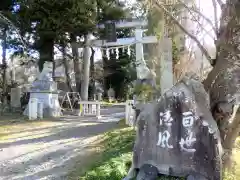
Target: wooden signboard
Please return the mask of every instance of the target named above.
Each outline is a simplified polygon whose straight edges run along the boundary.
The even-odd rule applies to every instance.
[[[203,87],[199,82],[185,78],[164,95],[159,101],[148,104],[146,104],[139,114],[137,121],[137,135],[134,148],[132,166],[126,179],[133,175],[136,169],[140,169],[147,164],[157,168],[159,174],[169,175],[179,177],[187,177],[190,175],[197,175],[203,180],[221,180],[221,160],[222,150],[219,132],[216,123],[212,117],[209,108],[208,96]]]

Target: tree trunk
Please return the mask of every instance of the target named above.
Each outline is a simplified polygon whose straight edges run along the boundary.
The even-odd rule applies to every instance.
[[[78,48],[76,44],[77,43],[76,40],[76,36],[73,34],[70,35],[71,40],[71,44],[73,59],[74,67],[75,79],[76,87],[76,91],[80,93],[81,91],[81,64],[78,51]]]
[[[240,81],[239,77],[240,73],[240,33],[239,29],[240,21],[240,0],[227,0],[227,2],[222,8],[222,16],[220,24],[220,29],[217,41],[217,58],[215,62],[214,66],[204,83],[205,89],[209,92],[211,104],[212,113],[219,126],[223,147],[225,151],[225,154],[223,158],[225,167],[227,167],[234,143],[235,140],[238,135],[240,128],[240,119],[238,113],[237,96],[240,92]]]
[[[39,50],[40,58],[38,64],[40,73],[43,69],[43,66],[46,61],[50,61],[53,62],[54,60],[54,38],[55,40],[54,36],[49,36],[41,35],[40,33],[40,43]],[[54,69],[53,67],[53,71],[54,73]]]
[[[13,85],[14,84],[16,80],[15,77],[16,77],[15,72],[15,68],[13,62],[14,64],[14,60],[12,56],[11,58],[11,70],[10,74],[11,78],[11,84]]]
[[[2,66],[3,70],[2,77],[2,82],[3,80],[2,87],[3,92],[2,95],[3,93],[2,99],[2,101],[5,105],[7,102],[7,83],[6,70],[7,68],[6,57],[7,41],[6,43],[7,39],[6,40],[7,36],[7,27],[4,27],[3,30],[2,46]]]
[[[61,49],[63,57],[63,62],[65,73],[66,79],[66,83],[68,87],[69,91],[69,92],[73,92],[71,84],[71,78],[69,74],[69,68],[67,60],[67,56],[66,47],[65,43],[62,42],[61,45]]]
[[[94,95],[96,90],[95,85],[95,73],[94,58],[95,52],[93,48],[91,48],[91,53],[92,51],[90,61],[90,78],[89,93],[89,97],[90,99],[94,99]]]
[[[103,92],[104,90],[103,95],[103,97],[106,98],[108,97],[108,92],[107,94],[109,87],[109,83],[108,79],[109,73],[108,75],[109,68],[108,63],[109,59],[108,61],[106,50],[103,50],[102,56],[103,66]]]
[[[53,69],[52,74],[53,79],[55,80],[55,76],[56,66],[56,62],[54,58],[54,55],[53,58],[53,62],[52,60],[53,65]]]
[[[88,100],[88,94],[89,82],[89,78],[90,62],[91,50],[89,45],[90,39],[90,34],[89,34],[85,36],[85,45],[83,53],[83,79],[81,87],[81,98],[84,100]]]

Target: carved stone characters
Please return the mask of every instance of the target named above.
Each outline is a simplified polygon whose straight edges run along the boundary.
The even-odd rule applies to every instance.
[[[159,174],[181,177],[188,177],[197,180],[221,180],[222,177],[221,166],[222,147],[219,132],[215,121],[212,116],[208,105],[207,98],[203,99],[205,92],[200,82],[189,79],[184,79],[163,95],[158,102],[153,102],[145,105],[143,109],[141,110],[136,122],[137,126],[137,134],[133,154],[133,161],[128,176],[124,179],[129,179],[134,177],[136,173],[136,169],[140,169],[141,174],[146,171],[145,165],[147,164],[156,168]]]

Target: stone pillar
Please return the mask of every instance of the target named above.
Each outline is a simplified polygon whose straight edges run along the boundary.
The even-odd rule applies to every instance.
[[[43,103],[42,102],[38,102],[38,117],[41,119],[43,119]]]
[[[160,49],[159,51],[161,54],[161,67],[160,65],[161,71],[160,81],[161,89],[161,94],[163,94],[173,86],[173,72],[172,55],[172,40],[169,38],[163,38],[165,39],[161,42],[163,43],[159,43],[160,47],[158,48]]]
[[[96,107],[97,109],[96,116],[99,120],[101,117],[101,104],[99,103],[97,103]]]
[[[115,100],[115,92],[113,88],[110,88],[108,91],[108,95],[109,101],[110,103]]]
[[[21,107],[21,100],[20,102],[21,96],[21,88],[17,87],[18,88],[11,88],[11,101],[10,105],[11,103],[11,108],[16,109],[20,109]]]
[[[143,44],[141,43],[142,39],[142,36],[143,30],[138,28],[139,29],[135,29],[135,37],[137,42],[136,43],[135,49],[136,51],[136,61],[137,67],[136,65],[137,74],[137,78],[140,79],[147,79],[150,73],[149,69],[147,67],[145,60],[144,61]]]
[[[33,120],[37,119],[38,115],[38,99],[34,98],[30,98],[29,103],[29,120]]]
[[[125,117],[126,125],[133,126],[133,121],[135,117],[133,108],[134,100],[128,100],[126,101],[125,112]]]
[[[100,93],[97,93],[97,99],[98,101],[102,101],[102,93],[98,92]]]

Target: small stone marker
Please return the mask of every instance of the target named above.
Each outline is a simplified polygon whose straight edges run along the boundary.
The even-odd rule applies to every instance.
[[[21,88],[17,87],[18,88],[11,88],[11,107],[14,108],[21,108],[21,101],[20,103],[21,95]]]
[[[38,99],[34,98],[30,98],[29,103],[29,110],[28,108],[29,114],[29,120],[33,120],[37,119],[38,115]]]
[[[134,100],[128,100],[126,101],[125,112],[125,116],[126,124],[130,126],[133,126],[134,122],[135,114],[136,116],[134,109],[133,110]]]
[[[133,159],[132,166],[127,177],[124,179],[129,179],[134,176],[136,169],[142,169],[143,166],[147,164],[155,167],[158,169],[158,173],[178,177],[185,177],[197,175],[202,180],[221,180],[221,163],[222,149],[219,131],[216,123],[209,110],[209,106],[208,97],[201,83],[187,78],[184,78],[183,80],[174,86],[171,90],[166,92],[159,102],[155,102],[145,105],[140,111],[140,113],[136,122],[138,127],[136,139],[133,154]]]
[[[110,102],[112,102],[115,98],[115,92],[113,88],[109,88],[108,93],[108,97]]]
[[[103,93],[99,92],[97,94],[97,99],[98,101],[102,101],[102,94]]]

